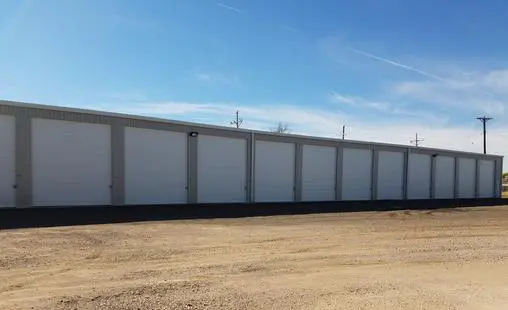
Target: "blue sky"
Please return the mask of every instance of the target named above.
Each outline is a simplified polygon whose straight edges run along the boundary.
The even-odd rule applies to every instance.
[[[474,117],[485,114],[496,118],[489,125],[489,151],[508,156],[508,38],[508,2],[503,0],[451,0],[447,1],[367,0],[346,1],[274,0],[175,0],[171,1],[103,0],[1,0],[0,8],[0,99],[98,109],[225,125],[232,119],[238,108],[247,128],[268,129],[280,121],[287,122],[293,132],[334,137],[345,123],[348,138],[407,144],[417,131],[424,139],[423,145],[481,152],[481,125]]]

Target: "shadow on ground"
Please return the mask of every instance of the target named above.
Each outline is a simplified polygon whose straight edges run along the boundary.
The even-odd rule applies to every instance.
[[[223,218],[234,218],[260,216],[347,212],[409,210],[427,210],[449,208],[506,205],[507,199],[475,199],[473,200],[422,200],[400,201],[320,202],[290,203],[260,203],[238,204],[198,204],[176,205],[152,205],[65,207],[21,208],[0,209],[0,229],[5,229],[81,225],[170,220]]]

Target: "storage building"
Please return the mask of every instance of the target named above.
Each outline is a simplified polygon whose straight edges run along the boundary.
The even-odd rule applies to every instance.
[[[17,207],[213,203],[276,202],[370,200],[498,198],[501,194],[502,156],[497,156],[427,148],[281,134],[205,125],[119,114],[6,101],[0,101],[0,207]]]

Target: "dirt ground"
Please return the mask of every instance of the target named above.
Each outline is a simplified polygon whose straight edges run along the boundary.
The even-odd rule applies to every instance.
[[[427,211],[373,212],[207,220],[195,220],[11,230],[0,232],[0,309],[508,309],[508,206]]]

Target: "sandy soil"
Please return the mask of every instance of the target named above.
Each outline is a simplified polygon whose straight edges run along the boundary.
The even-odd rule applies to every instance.
[[[508,309],[508,207],[485,208],[423,211],[377,212],[234,219],[180,221],[12,230],[0,232],[0,309]]]

